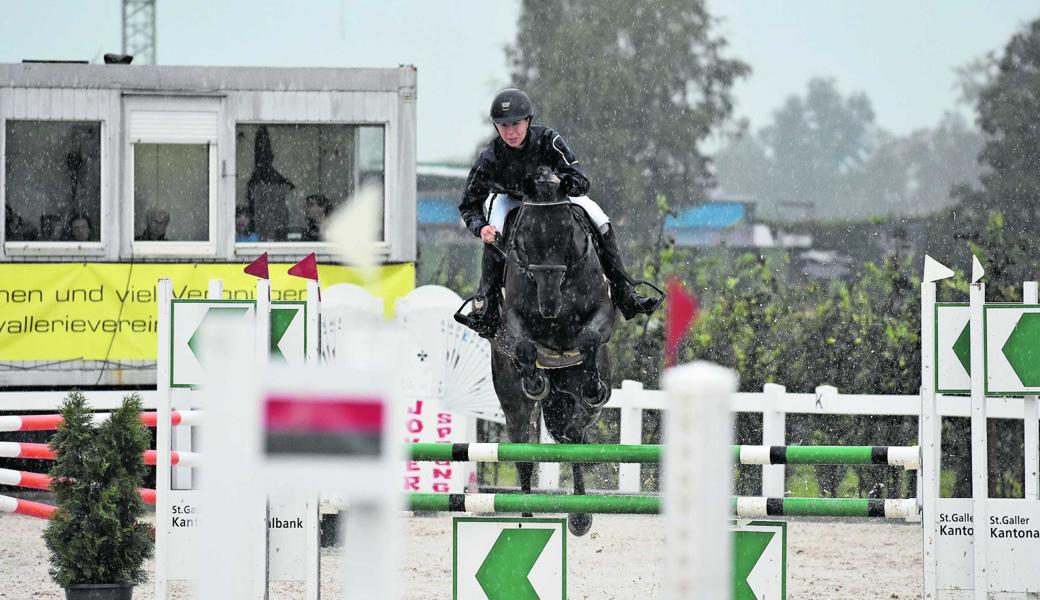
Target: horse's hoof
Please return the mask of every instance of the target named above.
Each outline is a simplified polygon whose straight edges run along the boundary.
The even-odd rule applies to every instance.
[[[602,380],[596,380],[595,385],[584,385],[582,388],[582,399],[585,404],[594,409],[604,406],[610,398],[610,390],[606,383]]]
[[[547,377],[544,373],[538,372],[535,376],[533,381],[529,384],[529,378],[525,377],[521,377],[521,387],[523,392],[529,399],[537,401],[544,399],[549,394],[549,382]]]
[[[572,535],[580,537],[588,533],[591,528],[593,517],[590,513],[573,513],[568,515],[568,528]]]

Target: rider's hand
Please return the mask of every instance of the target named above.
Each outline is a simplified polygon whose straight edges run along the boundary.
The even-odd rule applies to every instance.
[[[496,242],[497,229],[492,225],[485,225],[480,231],[480,235],[481,239],[484,243],[489,244]]]
[[[559,189],[565,194],[569,196],[576,195],[574,194],[575,188],[574,181],[572,177],[565,175],[560,178],[560,182]]]

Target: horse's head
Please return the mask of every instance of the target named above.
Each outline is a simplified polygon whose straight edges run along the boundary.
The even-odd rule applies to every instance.
[[[536,285],[539,312],[544,318],[553,319],[558,316],[563,304],[562,285],[573,251],[574,222],[569,199],[559,191],[559,180],[547,167],[540,167],[537,175],[529,184],[522,209],[516,224],[518,248]]]

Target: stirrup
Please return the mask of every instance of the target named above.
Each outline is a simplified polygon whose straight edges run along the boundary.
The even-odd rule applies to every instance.
[[[665,297],[665,293],[651,282],[640,280],[629,282],[631,286],[628,290],[627,297],[623,299],[618,298],[615,304],[627,321],[641,314],[651,315],[660,307]],[[645,285],[651,287],[659,294],[656,298],[651,296],[643,296],[634,292],[637,285]]]
[[[453,315],[455,321],[477,333],[481,337],[491,340],[497,331],[498,327],[495,316],[489,313],[489,300],[475,295],[466,298],[462,304]],[[473,303],[473,309],[468,315],[461,312],[469,303]]]

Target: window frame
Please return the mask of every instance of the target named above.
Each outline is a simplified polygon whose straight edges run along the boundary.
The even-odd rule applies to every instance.
[[[0,121],[0,158],[0,205],[6,212],[7,200],[7,174],[6,170],[8,142],[7,137],[7,122],[20,122],[95,123],[99,125],[98,154],[100,184],[99,189],[99,219],[95,226],[99,228],[99,241],[82,242],[70,241],[7,241],[6,219],[0,225],[0,240],[2,240],[2,256],[15,258],[22,257],[36,257],[69,256],[93,258],[105,256],[109,243],[115,234],[107,216],[110,212],[110,185],[106,179],[109,175],[107,167],[109,147],[106,141],[109,131],[109,123],[103,118],[56,118],[44,115],[29,117],[13,117],[4,116]]]
[[[131,257],[217,258],[220,246],[221,224],[219,220],[220,187],[219,156],[222,139],[221,125],[224,114],[222,98],[208,96],[148,95],[132,95],[123,97],[123,111],[124,133],[122,143],[124,157],[122,161],[125,205],[123,209],[124,239]],[[135,174],[135,156],[134,147],[135,143],[207,145],[208,154],[208,241],[156,241],[136,240],[136,225],[137,208],[134,194]],[[183,113],[211,113],[215,115],[216,127],[212,135],[195,137],[151,135],[134,137],[132,112],[153,112]]]
[[[298,126],[335,126],[378,127],[382,129],[383,146],[382,151],[383,176],[382,239],[375,242],[375,250],[380,260],[385,260],[390,254],[390,243],[387,239],[392,236],[388,220],[389,212],[389,197],[388,164],[391,123],[386,121],[332,120],[286,119],[235,119],[229,128],[235,136],[235,145],[228,150],[235,168],[231,180],[229,208],[230,220],[230,243],[235,257],[252,257],[265,252],[272,256],[296,257],[315,252],[321,255],[330,255],[335,254],[334,244],[325,241],[239,242],[236,238],[234,214],[238,195],[237,134],[239,125]]]

